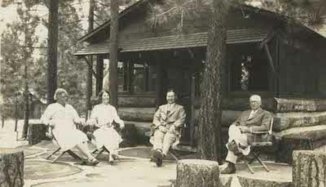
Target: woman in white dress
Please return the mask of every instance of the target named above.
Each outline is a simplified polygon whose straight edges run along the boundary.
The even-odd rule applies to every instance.
[[[85,164],[90,165],[95,165],[99,162],[91,155],[87,145],[88,138],[85,134],[76,128],[76,124],[83,124],[83,121],[79,117],[77,112],[71,105],[67,104],[68,92],[62,88],[58,88],[53,96],[57,103],[49,104],[41,118],[41,120],[45,125],[49,125],[53,128],[52,133],[57,142],[61,148],[62,151],[65,151],[75,147],[85,156],[88,158]]]
[[[124,122],[120,119],[114,106],[109,104],[109,99],[110,97],[108,91],[102,91],[99,95],[102,100],[102,103],[95,106],[94,107],[91,113],[90,120],[89,118],[88,124],[97,126],[99,128],[93,132],[95,139],[95,143],[98,149],[102,148],[104,146],[110,153],[109,162],[113,163],[112,162],[117,156],[117,150],[122,140],[121,136],[118,133],[114,128],[114,122],[120,125],[120,128],[124,128]]]

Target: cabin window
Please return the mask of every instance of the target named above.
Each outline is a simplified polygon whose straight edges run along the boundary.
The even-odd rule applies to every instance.
[[[155,90],[155,85],[157,74],[156,76],[155,68],[147,63],[138,63],[133,65],[133,76],[132,85],[134,93],[139,93],[150,92]]]
[[[269,64],[264,51],[259,49],[256,45],[244,45],[242,46],[234,47],[231,52],[234,55],[230,56],[230,60],[231,58],[230,66],[231,64],[229,77],[230,79],[230,91],[269,91]]]

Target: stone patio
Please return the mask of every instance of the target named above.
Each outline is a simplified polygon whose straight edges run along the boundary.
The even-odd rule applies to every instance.
[[[25,155],[25,186],[51,187],[58,186],[62,187],[81,186],[113,186],[122,187],[126,186],[141,187],[172,187],[176,177],[176,161],[171,157],[164,161],[163,167],[159,168],[149,161],[150,147],[140,146],[121,149],[119,153],[121,158],[113,165],[109,165],[107,161],[107,154],[102,154],[99,158],[100,162],[96,167],[79,165],[79,161],[74,159],[67,154],[60,158],[57,163],[52,163],[44,158],[58,147],[50,141],[43,141],[33,146],[29,146],[26,141],[16,141],[16,134],[11,126],[7,123],[4,129],[0,129],[0,147],[16,147],[23,150]],[[251,174],[244,164],[237,164],[237,174],[231,175],[221,175],[222,180],[232,177],[232,187],[241,187],[244,180],[257,180],[270,181],[271,184],[283,184],[280,186],[286,186],[292,181],[292,168],[288,165],[270,162],[266,163],[270,167],[271,171],[267,172],[261,167],[254,167],[255,174]],[[180,158],[192,158],[188,155],[184,155]]]

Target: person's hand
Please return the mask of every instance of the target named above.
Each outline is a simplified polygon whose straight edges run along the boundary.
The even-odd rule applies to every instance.
[[[50,120],[49,122],[49,126],[53,128],[55,125],[55,121],[54,120]]]
[[[106,127],[111,128],[112,127],[112,123],[109,122],[105,124]]]
[[[159,126],[159,130],[164,133],[165,133],[169,130],[164,126]]]
[[[249,133],[250,131],[249,127],[245,126],[239,126],[240,131],[243,133]]]
[[[171,133],[174,133],[176,131],[176,127],[173,125],[171,125],[169,129],[170,134]]]
[[[88,121],[87,119],[86,125],[91,126],[95,126],[96,124],[96,120],[94,119],[89,119]]]
[[[82,120],[80,120],[79,123],[80,125],[85,126],[86,124],[86,122]]]

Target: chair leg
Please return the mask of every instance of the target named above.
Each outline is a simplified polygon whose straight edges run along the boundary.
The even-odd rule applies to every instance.
[[[80,160],[82,160],[82,158],[72,151],[70,150],[65,151],[74,158]]]
[[[53,161],[52,159],[52,163],[54,163],[62,156],[67,152],[65,151],[63,152],[61,152]]]
[[[95,149],[90,153],[94,154],[98,151],[97,147],[96,149]]]
[[[58,148],[52,153],[48,156],[46,158],[48,161],[51,157],[52,156],[60,150],[61,150],[61,147]]]
[[[256,157],[256,158],[260,164],[264,167],[264,168],[267,172],[271,171],[269,169],[263,162],[259,157]]]
[[[105,151],[102,147],[96,155],[95,158],[98,158],[100,154],[101,154]]]
[[[251,174],[254,174],[254,171],[251,167],[248,161],[245,161],[245,163]]]
[[[170,150],[169,152],[172,157],[173,157],[175,161],[178,161],[179,160],[177,156]]]

